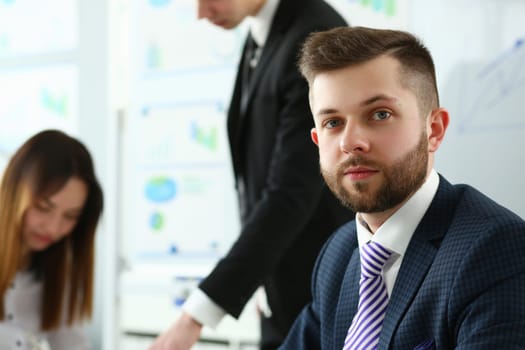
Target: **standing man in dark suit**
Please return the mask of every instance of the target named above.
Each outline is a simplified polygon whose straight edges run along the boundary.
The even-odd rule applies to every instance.
[[[433,169],[435,153],[443,140],[449,121],[448,112],[439,105],[433,61],[427,49],[412,35],[405,32],[354,27],[335,29],[310,36],[304,46],[300,62],[301,71],[309,82],[311,107],[315,123],[311,133],[313,141],[318,145],[323,176],[331,189],[349,208],[356,211],[356,218],[336,231],[323,248],[315,265],[312,286],[313,301],[302,311],[281,349],[294,350],[319,349],[419,349],[466,350],[523,349],[525,345],[525,221],[468,185],[452,185]],[[506,176],[495,171],[495,181]]]
[[[248,17],[250,30],[240,63],[227,121],[232,160],[240,208],[242,230],[232,248],[190,297],[184,306],[182,315],[169,330],[159,337],[151,349],[187,349],[198,340],[202,325],[214,327],[226,313],[237,317],[259,286],[264,286],[269,307],[261,309],[261,349],[274,349],[280,345],[294,320],[304,305],[311,300],[310,287],[312,267],[321,247],[332,231],[353,217],[353,213],[344,208],[326,186],[320,173],[317,151],[308,136],[313,123],[308,104],[308,85],[297,69],[297,59],[300,46],[309,33],[338,26],[346,26],[344,19],[322,0],[198,0],[199,18],[207,18],[210,22],[227,29],[234,28]]]

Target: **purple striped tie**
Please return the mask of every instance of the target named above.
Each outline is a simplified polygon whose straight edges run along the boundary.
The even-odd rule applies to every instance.
[[[357,312],[348,331],[343,348],[343,350],[371,350],[376,349],[379,341],[379,337],[388,301],[388,296],[386,288],[381,275],[382,268],[390,256],[391,252],[377,243],[372,241],[360,248],[361,262],[361,275],[359,293],[359,303]]]

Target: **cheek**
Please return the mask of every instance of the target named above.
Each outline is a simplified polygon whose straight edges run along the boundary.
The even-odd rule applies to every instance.
[[[74,229],[76,225],[76,222],[73,222],[67,221],[63,224],[62,229],[60,234],[62,238],[63,237],[70,235]]]
[[[21,236],[22,234],[22,240],[27,243],[31,241],[31,237],[32,233],[37,231],[39,226],[40,226],[39,221],[39,217],[34,211],[28,210],[24,216],[23,218],[22,229]]]
[[[29,209],[24,216],[23,223],[23,227],[24,231],[27,231],[38,226],[41,220],[38,214],[33,210]]]
[[[333,141],[329,142],[324,142],[321,140],[318,145],[319,149],[319,153],[320,163],[326,168],[330,166],[335,166],[334,162],[335,162],[339,154],[343,154],[339,150],[339,144]]]
[[[26,218],[24,221],[22,228],[22,235],[23,239],[27,239],[30,235],[31,230],[32,232],[31,226],[32,228],[31,222]]]
[[[382,135],[382,137],[376,139],[375,145],[381,145],[380,149],[384,152],[386,157],[390,158],[394,158],[399,157],[415,147],[420,139],[421,131],[417,128],[411,128],[410,130],[402,133],[386,133]]]

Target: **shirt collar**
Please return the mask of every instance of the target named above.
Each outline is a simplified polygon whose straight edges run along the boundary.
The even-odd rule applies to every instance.
[[[277,9],[280,0],[267,0],[263,6],[259,11],[257,15],[248,17],[249,29],[253,38],[259,47],[263,47],[268,37],[273,18]]]
[[[372,240],[380,244],[398,254],[403,256],[415,230],[431,203],[437,191],[439,183],[439,177],[436,171],[432,169],[425,182],[417,192],[400,208],[379,227],[375,234],[372,234],[365,223],[360,220],[360,214],[356,215],[357,234],[359,246],[361,246]]]

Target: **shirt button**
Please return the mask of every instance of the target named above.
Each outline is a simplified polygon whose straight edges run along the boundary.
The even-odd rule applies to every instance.
[[[17,340],[16,342],[16,346],[19,347],[23,346],[22,345],[22,341],[21,340]]]
[[[10,286],[11,289],[14,289],[15,287],[15,283],[11,283]]]
[[[14,315],[11,313],[9,313],[6,315],[7,319],[7,320],[12,321],[14,319]]]

